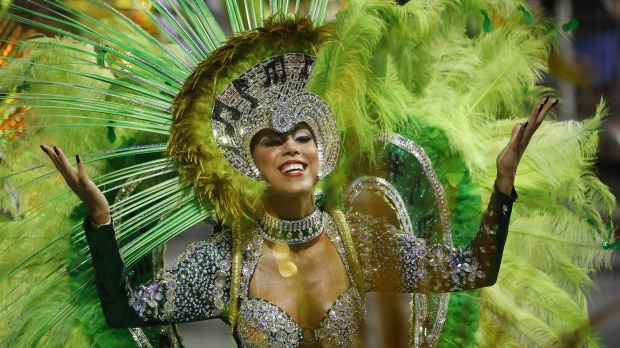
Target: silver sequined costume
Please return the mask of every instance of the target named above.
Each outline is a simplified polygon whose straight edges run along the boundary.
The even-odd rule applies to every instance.
[[[161,271],[156,279],[133,290],[128,289],[122,261],[112,228],[107,226],[94,230],[84,223],[93,258],[98,290],[104,313],[109,325],[115,327],[137,326],[158,323],[176,323],[215,318],[225,319],[230,294],[232,237],[230,233],[220,232],[200,242],[193,243],[170,268]],[[383,221],[359,214],[347,215],[367,291],[424,292],[444,292],[469,289],[492,285],[497,278],[514,198],[495,191],[492,197],[479,230],[470,245],[464,250],[443,245],[429,244],[423,240],[402,233]],[[305,333],[282,308],[263,299],[248,298],[249,283],[261,255],[263,240],[258,234],[244,246],[240,295],[240,313],[236,337],[243,347],[260,347],[271,346],[296,347]],[[318,328],[313,328],[313,335],[325,347],[348,347],[361,345],[366,319],[364,304],[353,278],[338,228],[330,216],[324,212],[327,222],[325,230],[340,255],[352,285],[342,293],[327,312]]]

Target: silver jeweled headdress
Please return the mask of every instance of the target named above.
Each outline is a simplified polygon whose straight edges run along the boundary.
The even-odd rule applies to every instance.
[[[280,133],[286,133],[303,121],[312,129],[317,144],[320,164],[318,174],[321,179],[335,167],[339,151],[339,137],[337,127],[329,106],[319,96],[306,91],[313,69],[316,57],[300,53],[287,53],[272,57],[250,68],[230,83],[217,98],[214,104],[212,116],[212,125],[215,142],[228,162],[235,168],[248,177],[258,180],[262,179],[252,157],[250,146],[253,136],[263,129],[272,129]]]

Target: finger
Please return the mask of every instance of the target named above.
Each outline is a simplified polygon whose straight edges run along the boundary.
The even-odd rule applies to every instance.
[[[547,96],[541,100],[537,106],[537,112],[532,114],[537,114],[541,112],[548,103],[548,102],[550,98],[551,97]]]
[[[76,160],[78,171],[78,175],[83,175],[85,172],[83,164],[79,155],[77,153],[76,156]]]
[[[540,125],[551,110],[558,104],[559,100],[557,99],[550,103],[544,107],[542,111],[539,114],[537,120],[537,125]]]
[[[522,143],[524,138],[525,132],[528,126],[528,122],[525,123],[516,125],[513,129],[511,137],[509,144],[509,148],[513,151],[519,154],[522,150]]]
[[[80,156],[78,155],[76,155],[76,160],[78,171],[78,177],[82,180],[90,180],[85,170],[83,162]]]
[[[549,97],[550,96],[547,96],[539,101],[539,102],[534,108],[528,117],[527,121],[528,123],[532,122],[531,123],[535,122],[538,117],[538,115],[542,112],[546,105],[548,105]]]
[[[58,157],[59,162],[63,167],[67,169],[67,172],[71,172],[77,174],[77,172],[74,167],[69,161],[65,154],[63,153],[61,149],[55,146],[54,145],[54,150],[56,154]]]
[[[549,97],[546,97],[539,103],[528,119],[528,127],[525,132],[523,140],[523,146],[527,147],[533,135],[537,130],[551,109],[558,103],[557,99],[553,102],[549,104]]]
[[[54,158],[55,153],[49,148],[51,147],[46,146],[41,144],[40,147],[45,154],[53,160]]]
[[[52,161],[57,170],[61,171],[60,170],[60,163],[57,155],[53,149],[48,146],[42,145],[40,145],[41,148],[47,155]]]
[[[532,132],[536,131],[537,125],[537,121],[542,111],[549,105],[548,100],[549,102],[549,96],[548,96],[544,98],[534,107],[526,122],[530,125],[529,131]],[[527,136],[527,132],[526,132],[526,138]]]
[[[534,108],[528,117],[526,123],[530,126],[525,130],[524,139],[528,142],[531,137],[536,130],[537,126],[537,121],[540,114],[544,108],[548,105],[549,97],[547,96],[540,101]]]
[[[69,164],[69,168],[63,163],[59,155],[62,153],[55,147],[51,148],[48,146],[40,145],[41,149],[45,152],[52,161],[54,165],[57,170],[62,176],[64,180],[67,184],[73,191],[77,193],[77,175],[71,173],[75,171]]]
[[[69,161],[60,148],[54,146],[54,151],[58,158],[59,165],[59,170],[67,182],[69,184],[77,182],[78,178],[78,174],[74,167]]]
[[[91,182],[91,181],[87,174],[85,170],[83,161],[79,155],[76,155],[77,171],[77,175],[79,183],[81,187],[88,187]]]

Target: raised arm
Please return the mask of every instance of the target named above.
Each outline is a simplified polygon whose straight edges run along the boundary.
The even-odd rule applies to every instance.
[[[507,236],[512,204],[516,196],[513,186],[518,164],[533,135],[557,101],[550,103],[546,97],[534,109],[525,123],[516,125],[513,129],[509,144],[502,150],[497,158],[497,178],[493,193],[477,234],[467,248],[463,249],[425,240],[403,233],[384,221],[360,214],[352,214],[348,216],[353,237],[357,244],[360,262],[368,291],[427,292],[446,292],[470,289],[493,285],[496,281]]]
[[[130,288],[125,272],[125,267],[115,237],[115,233],[110,214],[110,208],[104,195],[88,177],[80,157],[76,155],[77,171],[71,164],[60,148],[41,145],[42,149],[50,158],[69,186],[87,207],[89,214],[83,224],[92,257],[96,284],[105,318],[110,327],[129,327],[153,324],[182,322],[206,319],[219,316],[227,305],[230,282],[230,234],[225,232],[219,233],[202,242],[192,244],[169,269],[160,271],[155,279],[134,289]]]
[[[48,155],[64,179],[67,184],[85,205],[89,213],[90,221],[97,225],[108,223],[111,219],[110,214],[110,207],[104,195],[94,183],[89,178],[84,169],[84,165],[79,155],[76,155],[77,171],[71,164],[60,148],[41,145],[41,149]]]
[[[514,196],[507,196],[495,189],[483,218],[480,228],[469,246],[465,249],[457,248],[437,242],[432,242],[407,234],[391,225],[384,219],[377,219],[370,216],[356,213],[346,215],[351,226],[352,236],[356,245],[367,291],[385,291],[405,293],[439,293],[470,289],[493,285],[496,281],[507,233]]]
[[[530,115],[525,123],[518,124],[513,128],[511,138],[509,144],[501,151],[496,160],[497,170],[496,184],[499,191],[509,196],[513,190],[514,181],[519,163],[533,135],[542,123],[549,112],[557,103],[558,100],[549,103],[549,96],[539,102]]]

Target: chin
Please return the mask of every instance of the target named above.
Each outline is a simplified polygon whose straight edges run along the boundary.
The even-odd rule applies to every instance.
[[[275,194],[282,196],[291,197],[310,195],[314,194],[315,183],[311,182],[301,181],[302,182],[287,183],[284,185],[278,185],[272,186],[270,191]]]
[[[310,188],[302,187],[304,188],[300,188],[285,190],[281,190],[277,193],[282,196],[293,197],[303,197],[307,195],[313,195],[314,193],[314,187],[308,187]]]

